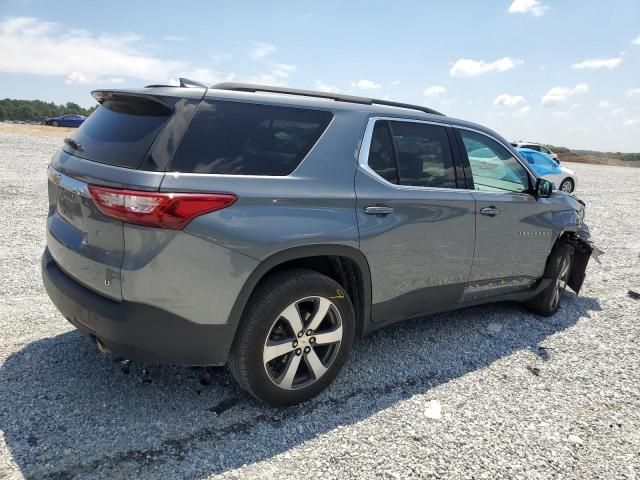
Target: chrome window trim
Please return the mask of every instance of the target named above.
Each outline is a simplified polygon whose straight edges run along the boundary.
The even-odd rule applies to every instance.
[[[392,183],[388,181],[376,173],[368,164],[368,160],[373,132],[376,121],[395,121],[426,124],[447,127],[452,125],[448,122],[440,122],[429,120],[425,120],[409,119],[401,117],[374,116],[369,118],[361,144],[360,151],[358,157],[358,164],[361,170],[386,186],[399,190],[420,191],[438,191],[449,192],[474,191],[467,189],[435,187],[427,187],[408,185],[400,185]]]
[[[87,183],[77,180],[58,171],[51,166],[48,166],[47,176],[49,181],[63,189],[86,198],[92,198]]]

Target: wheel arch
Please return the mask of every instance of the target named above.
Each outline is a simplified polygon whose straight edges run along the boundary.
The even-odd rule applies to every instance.
[[[270,274],[288,268],[305,268],[319,272],[332,278],[342,285],[349,294],[353,302],[356,315],[356,335],[361,336],[367,331],[371,313],[371,277],[369,265],[363,253],[356,248],[344,245],[308,245],[288,249],[278,252],[268,257],[260,263],[248,277],[234,303],[229,318],[229,324],[239,325],[246,307],[257,286]]]

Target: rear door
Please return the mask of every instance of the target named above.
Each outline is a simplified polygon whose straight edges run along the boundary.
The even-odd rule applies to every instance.
[[[168,155],[166,143],[159,134],[176,135],[175,130],[185,126],[175,125],[178,111],[182,111],[178,104],[165,105],[150,97],[111,94],[54,157],[48,171],[49,212],[47,221],[48,233],[47,246],[54,260],[63,271],[89,288],[115,300],[120,300],[122,296],[120,271],[124,253],[123,223],[101,214],[92,200],[89,190],[90,184],[158,191],[164,173],[153,171],[157,161]],[[139,170],[141,164],[151,166],[150,171]]]
[[[365,253],[371,270],[373,303],[372,316],[374,322],[388,322],[448,308],[460,298],[471,271],[475,237],[474,224],[474,198],[470,192],[457,188],[454,154],[447,125],[420,121],[378,118],[369,120],[362,146],[356,176],[357,213],[361,250]]]
[[[537,200],[532,194],[534,178],[518,159],[501,142],[481,132],[461,128],[456,131],[465,164],[469,166],[470,173],[467,177],[468,187],[473,190],[473,196],[476,200],[476,244],[470,283],[465,300],[471,300],[484,295],[491,295],[506,289],[526,288],[542,275],[553,236],[551,220],[551,207],[546,199]]]

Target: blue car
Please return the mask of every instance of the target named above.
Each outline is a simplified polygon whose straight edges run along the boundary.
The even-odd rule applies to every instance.
[[[82,115],[76,114],[70,114],[66,115],[48,118],[45,120],[44,124],[56,127],[78,127],[85,121],[86,117]]]
[[[526,161],[531,165],[538,176],[546,179],[552,182],[557,189],[571,194],[575,189],[577,184],[577,178],[573,170],[561,165],[556,161],[547,155],[543,153],[527,148],[517,148],[517,150]]]

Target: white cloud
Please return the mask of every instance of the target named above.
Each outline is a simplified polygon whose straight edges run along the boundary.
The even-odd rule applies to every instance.
[[[273,54],[277,51],[277,48],[273,45],[269,43],[263,42],[256,42],[250,52],[250,56],[254,59],[261,59]]]
[[[635,118],[630,118],[626,119],[623,123],[623,126],[631,126],[640,124],[640,117],[633,117]]]
[[[514,68],[524,62],[522,59],[513,59],[509,57],[504,57],[489,63],[481,60],[463,59],[457,60],[450,69],[450,75],[454,77],[470,77],[479,75],[494,71],[503,72]]]
[[[501,94],[493,100],[493,106],[504,107],[509,108],[514,107],[525,101],[524,97],[520,95]]]
[[[596,58],[594,59],[587,59],[582,62],[572,65],[572,69],[612,69],[618,66],[622,62],[622,58],[618,57],[613,58],[605,59]]]
[[[187,37],[175,35],[166,35],[162,37],[164,41],[173,42],[186,42],[190,40]]]
[[[259,74],[246,77],[241,77],[240,80],[252,83],[275,86],[286,86],[288,77],[297,70],[297,66],[293,65],[278,63],[266,63],[266,71]]]
[[[566,102],[571,97],[575,95],[584,93],[588,91],[588,85],[585,83],[581,83],[572,88],[564,87],[554,87],[547,92],[542,98],[541,103],[544,106],[554,106]]]
[[[611,113],[612,116],[617,116],[621,114],[624,110],[623,108],[616,108],[612,110]]]
[[[441,95],[446,92],[446,88],[442,86],[437,85],[435,86],[431,86],[427,88],[423,91],[423,95],[429,97],[437,97]]]
[[[271,63],[269,73],[274,76],[278,78],[286,78],[292,73],[297,70],[297,66],[288,64],[278,63]]]
[[[27,17],[14,17],[0,21],[0,72],[62,77],[67,84],[121,83],[130,78],[156,83],[163,83],[169,80],[171,84],[178,84],[177,77],[187,77],[212,85],[216,83],[238,79],[239,75],[221,72],[185,61],[168,59],[143,52],[143,38],[135,33],[97,34],[81,29],[69,29],[60,24]],[[251,69],[242,76],[242,80],[277,85],[283,85],[291,74],[298,68],[294,65],[271,62],[266,58],[277,50],[274,45],[263,43],[254,44],[252,69],[257,70],[259,74],[251,74]],[[222,54],[218,58],[213,55],[208,64],[215,64],[228,59],[230,55]]]
[[[513,116],[516,118],[520,118],[525,116],[531,111],[531,107],[527,105],[513,112]]]
[[[630,43],[634,45],[640,45],[640,36],[636,37],[634,40],[633,39]]]
[[[537,0],[514,0],[510,6],[508,10],[509,13],[530,13],[536,16],[542,16],[547,11],[549,7],[541,3]]]
[[[629,89],[627,92],[627,96],[630,97],[640,97],[640,88],[636,88],[634,89]]]
[[[65,80],[65,84],[69,85],[78,84],[85,84],[90,83],[95,80],[95,77],[89,76],[82,72],[74,71],[67,76]]]
[[[393,86],[400,84],[400,80],[395,80],[397,81],[393,81],[392,80],[391,85],[395,85]]]
[[[324,92],[330,93],[334,93],[338,92],[338,88],[332,85],[327,84],[319,80],[315,80],[314,83],[314,88],[319,91]]]
[[[553,112],[552,115],[555,119],[559,119],[564,120],[564,119],[568,119],[572,116],[567,112],[563,111],[555,111],[557,112]]]
[[[382,85],[373,81],[365,79],[361,79],[360,81],[354,82],[351,83],[351,86],[361,89],[368,90],[381,88],[383,86]]]
[[[605,100],[600,100],[597,105],[598,105],[598,107],[603,109],[607,109],[611,107],[611,103],[609,101]]]
[[[33,18],[15,17],[0,22],[0,72],[40,75],[52,75],[65,77],[68,84],[95,82],[103,77],[118,76],[157,81],[169,78],[184,70],[187,65],[184,61],[166,60],[139,52],[136,47],[140,40],[136,34],[110,35],[106,34],[94,35],[82,30],[65,31],[61,25]]]

